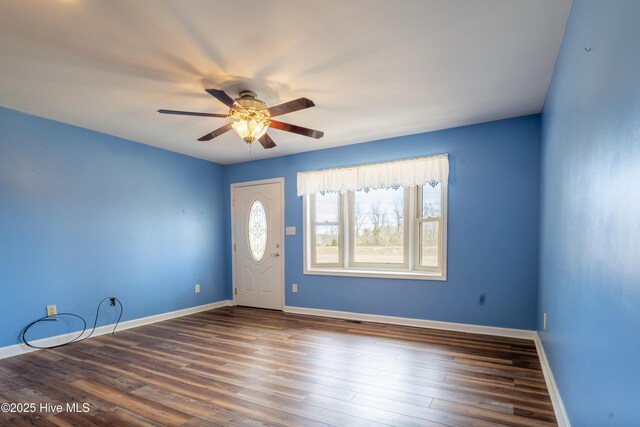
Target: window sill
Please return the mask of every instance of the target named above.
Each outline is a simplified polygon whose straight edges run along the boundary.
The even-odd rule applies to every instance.
[[[430,281],[446,281],[447,279],[445,274],[424,272],[392,271],[379,271],[371,270],[349,269],[317,269],[319,268],[309,269],[305,268],[304,273],[306,275],[319,275],[332,276],[355,277],[377,278],[396,279],[421,280]]]

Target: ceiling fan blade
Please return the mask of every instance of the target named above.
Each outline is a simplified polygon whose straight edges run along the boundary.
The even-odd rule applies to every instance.
[[[230,108],[240,111],[244,108],[235,103],[234,99],[233,99],[222,90],[210,89],[205,89],[208,93],[217,99]]]
[[[318,139],[323,138],[324,132],[307,128],[286,123],[282,122],[276,121],[271,120],[270,127],[273,128],[302,135],[313,138]]]
[[[198,138],[198,141],[208,141],[214,138],[227,132],[232,129],[232,125],[233,124],[229,123],[205,135],[200,138]]]
[[[276,146],[275,142],[272,139],[268,134],[264,134],[259,140],[260,144],[266,149],[268,149],[272,148]]]
[[[316,106],[315,105],[312,100],[303,97],[292,101],[287,102],[268,108],[269,113],[271,117],[282,115],[292,112],[312,107]]]
[[[218,114],[212,113],[194,112],[182,111],[170,110],[161,109],[157,112],[164,114],[186,115],[189,116],[197,116],[210,117],[225,118],[229,115],[225,114]]]

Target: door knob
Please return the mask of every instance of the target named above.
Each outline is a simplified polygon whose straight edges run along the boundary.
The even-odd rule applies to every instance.
[[[271,253],[270,256],[275,257],[279,257],[280,255],[280,253],[278,252],[274,252],[276,253]]]

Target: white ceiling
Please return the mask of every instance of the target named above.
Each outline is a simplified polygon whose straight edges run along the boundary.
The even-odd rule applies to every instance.
[[[362,142],[541,112],[571,0],[270,0],[201,1],[197,0],[47,0],[0,0],[0,105],[223,164]],[[284,121],[325,131],[324,139],[315,140],[273,129],[269,133],[279,146],[268,151],[257,145],[250,155],[245,144],[232,131],[207,143],[195,139],[226,123],[224,119],[159,115],[158,108],[226,113],[228,108],[202,90],[209,87],[224,89],[234,98],[240,89],[252,89],[268,106],[304,96],[313,100],[317,107],[280,117]]]

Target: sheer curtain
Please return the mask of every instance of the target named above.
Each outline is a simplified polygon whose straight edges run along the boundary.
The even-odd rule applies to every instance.
[[[297,196],[319,193],[330,192],[339,192],[343,193],[352,190],[399,187],[409,187],[428,183],[447,182],[449,173],[448,154],[438,155],[400,160],[396,161],[375,163],[353,166],[302,172],[297,173]]]

